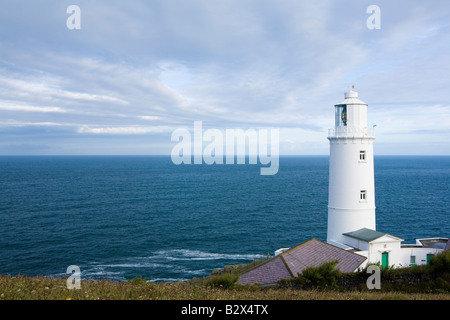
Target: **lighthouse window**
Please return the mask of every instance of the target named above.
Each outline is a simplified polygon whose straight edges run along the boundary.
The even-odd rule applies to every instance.
[[[341,126],[347,126],[347,110],[346,105],[336,105],[336,114],[335,123],[336,127]]]
[[[366,199],[366,190],[361,190],[360,195],[360,201],[365,201]]]
[[[362,161],[365,161],[366,159],[366,151],[360,151],[360,159],[358,160]]]

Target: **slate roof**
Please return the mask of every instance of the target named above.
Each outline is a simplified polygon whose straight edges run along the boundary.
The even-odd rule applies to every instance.
[[[428,238],[426,239],[418,239],[418,243],[419,241],[421,245],[426,248],[433,248],[437,249],[448,250],[450,247],[449,242],[450,244],[450,238]]]
[[[303,270],[308,267],[317,267],[325,262],[329,262],[335,260],[340,260],[336,267],[342,272],[354,272],[367,258],[316,239],[312,239],[262,263],[249,270],[241,276],[237,283],[242,284],[254,284],[252,283],[266,284],[275,283],[282,279],[290,278],[302,273]]]
[[[372,241],[381,237],[388,234],[381,232],[366,228],[363,228],[352,232],[342,234],[346,236],[347,236],[361,240],[368,242]]]

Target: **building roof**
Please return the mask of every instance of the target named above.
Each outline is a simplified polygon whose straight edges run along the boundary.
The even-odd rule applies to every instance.
[[[346,236],[347,236],[368,242],[372,241],[381,237],[388,234],[381,232],[366,228],[364,228],[351,232],[342,234]]]
[[[252,283],[266,284],[275,283],[280,280],[293,277],[301,274],[304,269],[308,267],[316,267],[326,262],[330,262],[334,260],[339,260],[336,268],[345,273],[355,271],[367,258],[316,239],[312,239],[264,262],[252,268],[242,275],[238,281],[239,284],[254,284]]]
[[[432,248],[446,250],[450,248],[449,243],[450,243],[450,239],[448,238],[428,238],[424,239],[417,239],[417,240],[423,247],[428,248]]]

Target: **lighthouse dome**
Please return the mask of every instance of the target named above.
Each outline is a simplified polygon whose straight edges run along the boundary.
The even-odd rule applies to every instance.
[[[345,99],[356,98],[358,98],[358,93],[352,90],[351,90],[345,93]]]
[[[350,91],[346,92],[344,96],[345,98],[346,99],[339,103],[339,105],[343,105],[343,104],[347,105],[354,104],[362,105],[366,105],[368,104],[358,99],[358,94],[357,92],[350,89]]]

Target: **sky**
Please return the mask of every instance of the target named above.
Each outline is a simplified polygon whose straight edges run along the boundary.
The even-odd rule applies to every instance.
[[[275,128],[280,130],[280,155],[329,155],[328,129],[334,127],[334,105],[343,100],[345,93],[353,84],[361,99],[368,104],[368,123],[376,126],[375,155],[450,155],[450,1],[417,1],[346,0],[340,1],[272,0],[136,0],[124,1],[0,0],[0,155],[169,155],[175,144],[170,138],[173,131],[180,128],[193,129],[194,121],[202,121],[204,129],[244,129]],[[380,7],[380,29],[368,29],[367,20],[372,16],[366,10],[371,4]],[[80,8],[80,29],[69,29],[67,23],[73,14],[66,9],[72,4]]]

